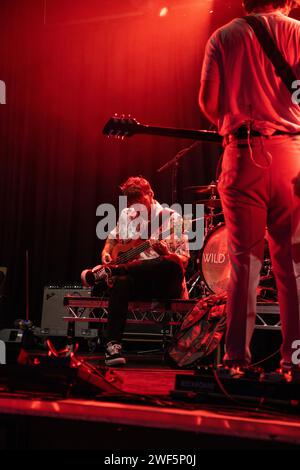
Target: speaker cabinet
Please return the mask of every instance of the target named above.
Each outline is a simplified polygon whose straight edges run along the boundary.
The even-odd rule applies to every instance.
[[[68,316],[69,312],[64,306],[63,300],[66,295],[77,296],[82,296],[86,297],[91,295],[91,290],[92,289],[80,286],[65,286],[61,287],[53,286],[46,286],[44,289],[43,306],[41,324],[41,333],[51,336],[65,336],[67,333],[67,323],[63,318],[64,316]],[[78,337],[87,336],[83,333],[89,328],[88,322],[76,322],[75,329],[75,336]]]

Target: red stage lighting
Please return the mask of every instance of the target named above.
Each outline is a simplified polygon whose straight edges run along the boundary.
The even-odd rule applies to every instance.
[[[167,6],[164,6],[166,7],[162,7],[160,10],[159,15],[161,17],[165,17],[169,12],[169,10]]]

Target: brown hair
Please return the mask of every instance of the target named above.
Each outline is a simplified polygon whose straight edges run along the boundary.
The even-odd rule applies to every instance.
[[[132,199],[137,199],[141,196],[146,195],[154,196],[154,193],[149,182],[144,178],[140,176],[136,176],[138,177],[129,177],[120,187],[121,190],[124,195],[127,196],[129,201],[134,200]]]
[[[250,13],[256,8],[266,6],[272,6],[274,8],[283,8],[286,6],[295,6],[296,1],[295,3],[293,0],[244,0],[243,3],[245,8],[248,13]]]

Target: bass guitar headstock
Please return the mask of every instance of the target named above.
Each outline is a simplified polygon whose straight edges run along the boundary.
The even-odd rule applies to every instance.
[[[139,133],[140,129],[142,126],[136,119],[129,116],[128,117],[115,115],[114,117],[110,118],[106,124],[103,129],[103,134],[108,136],[112,136],[117,138],[121,138],[130,137],[138,133]]]

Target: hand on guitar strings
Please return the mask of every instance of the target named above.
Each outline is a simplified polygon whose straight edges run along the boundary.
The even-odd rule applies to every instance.
[[[102,260],[103,265],[106,265],[112,263],[112,258],[109,252],[105,251],[103,251],[102,254],[101,258]]]

